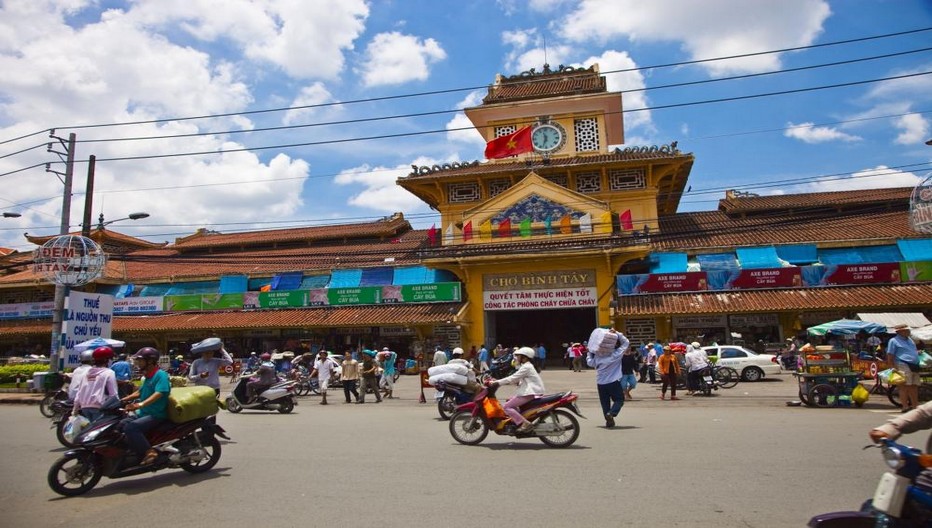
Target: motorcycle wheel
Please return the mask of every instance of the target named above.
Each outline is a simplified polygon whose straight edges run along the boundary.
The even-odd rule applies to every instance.
[[[79,453],[81,454],[66,455],[55,462],[51,467],[48,473],[47,481],[52,490],[63,496],[75,496],[83,494],[95,487],[102,477],[101,468],[94,463],[93,456],[88,453]]]
[[[242,405],[233,397],[231,396],[225,400],[226,406],[228,411],[235,414],[241,412],[243,409]]]
[[[44,417],[49,418],[53,418],[55,414],[51,407],[55,399],[53,394],[49,394],[44,397],[40,402],[39,407],[40,412]]]
[[[564,448],[573,444],[577,439],[579,435],[579,423],[575,416],[564,410],[558,409],[549,413],[540,419],[537,423],[545,423],[549,422],[564,428],[564,433],[559,436],[540,436],[539,439],[545,444],[551,447],[560,448]]]
[[[290,398],[286,398],[280,403],[278,408],[278,412],[282,414],[287,414],[291,412],[294,408],[294,403]]]
[[[714,374],[716,380],[721,388],[729,389],[735,387],[739,381],[739,377],[737,371],[730,367],[720,367],[715,369]]]
[[[64,435],[64,429],[68,422],[68,417],[64,417],[58,421],[55,428],[56,430],[56,437],[61,444],[65,447],[72,448],[76,446],[76,444],[72,442],[68,442]]]
[[[489,431],[488,427],[481,418],[472,416],[471,412],[461,411],[453,414],[449,423],[449,430],[453,438],[458,442],[465,445],[476,445],[482,442],[486,437]]]
[[[449,420],[455,411],[456,404],[453,396],[444,395],[438,403],[438,411],[440,415],[443,420]]]
[[[221,445],[216,437],[211,436],[210,441],[205,443],[202,447],[208,452],[208,457],[196,463],[182,463],[181,468],[185,471],[194,474],[205,472],[214,467],[219,460],[221,455]]]

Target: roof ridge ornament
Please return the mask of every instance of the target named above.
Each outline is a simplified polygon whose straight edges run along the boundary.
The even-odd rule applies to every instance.
[[[521,73],[505,77],[505,80],[511,81],[527,79],[528,77],[532,77],[545,75],[570,73],[579,72],[587,72],[596,73],[594,65],[587,68],[582,66],[577,67],[571,66],[567,66],[562,64],[558,66],[556,70],[552,70],[549,64],[544,63],[542,71],[538,72],[534,67]]]

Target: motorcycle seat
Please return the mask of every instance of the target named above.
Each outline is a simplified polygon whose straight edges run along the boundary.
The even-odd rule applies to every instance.
[[[537,398],[521,406],[520,409],[521,411],[529,409],[551,403],[559,400],[563,397],[565,393],[557,393],[555,394],[547,395]]]

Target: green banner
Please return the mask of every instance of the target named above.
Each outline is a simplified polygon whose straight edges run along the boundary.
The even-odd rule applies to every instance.
[[[382,298],[382,303],[415,302],[451,302],[461,300],[460,282],[448,282],[446,283],[422,284],[417,285],[387,286],[383,287]]]
[[[164,296],[164,311],[211,310],[238,309],[243,309],[243,293],[231,293],[229,294],[196,294]]]
[[[287,290],[285,291],[278,291],[262,292],[258,294],[259,308],[293,308],[304,307],[308,305],[309,290]]]
[[[336,288],[328,289],[328,297],[330,305],[346,305],[369,304],[378,304],[381,299],[381,287],[355,287],[351,288]]]
[[[900,262],[901,280],[903,282],[915,282],[932,281],[932,261],[917,261],[915,262]]]

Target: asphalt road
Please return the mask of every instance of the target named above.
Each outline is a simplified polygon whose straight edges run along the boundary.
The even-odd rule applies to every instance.
[[[535,440],[519,440],[490,435],[479,447],[455,444],[432,404],[418,404],[417,379],[402,376],[396,393],[402,398],[378,404],[345,405],[335,392],[328,407],[317,405],[318,397],[305,397],[292,415],[265,412],[221,413],[219,420],[232,436],[216,469],[201,476],[173,470],[119,480],[104,480],[85,497],[60,498],[46,486],[46,471],[63,450],[35,406],[0,405],[0,418],[5,424],[0,433],[0,524],[12,527],[123,525],[188,527],[222,524],[231,527],[278,526],[370,526],[375,527],[494,526],[799,527],[818,512],[855,508],[871,494],[884,467],[878,450],[862,451],[868,429],[892,416],[892,405],[876,397],[863,409],[814,409],[784,405],[797,392],[794,378],[785,376],[753,384],[741,384],[713,398],[685,398],[679,402],[659,401],[657,386],[641,386],[634,392],[639,398],[626,404],[614,430],[604,429],[595,395],[594,374],[547,370],[543,377],[550,391],[574,388],[581,393],[582,429],[577,445],[565,450],[552,449]],[[909,444],[924,446],[926,434],[907,436]]]

